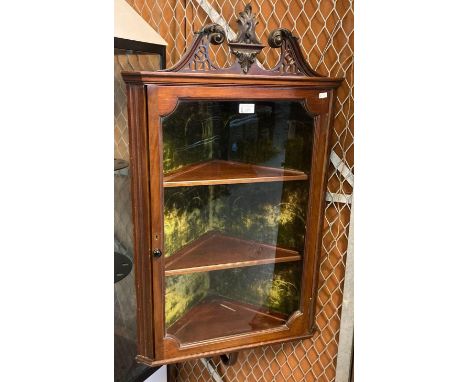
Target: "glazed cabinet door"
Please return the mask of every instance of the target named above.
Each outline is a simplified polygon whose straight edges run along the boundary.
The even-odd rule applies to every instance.
[[[310,213],[322,199],[314,200],[314,165],[314,147],[328,120],[328,100],[319,99],[317,92],[291,90],[227,89],[153,86],[148,89],[148,104],[150,180],[152,226],[155,339],[156,356],[168,358],[252,344],[261,340],[275,340],[310,335],[317,241],[313,239],[318,227],[317,216]]]

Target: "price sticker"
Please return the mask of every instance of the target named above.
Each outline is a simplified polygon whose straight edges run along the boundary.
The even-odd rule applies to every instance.
[[[239,104],[239,113],[243,114],[246,113],[255,113],[255,104]]]

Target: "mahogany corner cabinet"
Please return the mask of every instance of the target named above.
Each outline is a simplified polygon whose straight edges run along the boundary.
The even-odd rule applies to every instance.
[[[330,139],[336,90],[343,79],[326,78],[314,71],[304,59],[297,39],[288,30],[280,28],[271,32],[268,41],[270,48],[279,48],[280,58],[274,69],[266,70],[258,62],[256,56],[264,47],[255,34],[256,17],[249,4],[239,16],[237,37],[227,43],[236,60],[230,68],[219,68],[210,57],[210,44],[222,44],[226,39],[224,29],[216,24],[206,25],[196,36],[190,48],[173,68],[154,72],[122,72],[127,87],[134,235],[134,249],[137,304],[137,361],[154,366],[194,358],[221,355],[230,363],[238,350],[311,337],[315,329],[315,310]]]

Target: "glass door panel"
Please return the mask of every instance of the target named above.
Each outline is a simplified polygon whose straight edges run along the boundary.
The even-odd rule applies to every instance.
[[[165,298],[165,314],[166,332],[187,343],[271,328],[284,325],[290,315],[299,308],[300,293],[309,190],[309,178],[314,120],[298,102],[275,101],[269,102],[199,101],[181,101],[172,115],[162,118],[164,178],[164,244],[166,293]]]

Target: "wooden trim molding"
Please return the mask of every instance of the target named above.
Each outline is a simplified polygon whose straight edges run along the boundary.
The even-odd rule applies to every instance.
[[[130,150],[132,205],[134,232],[134,257],[137,304],[137,352],[148,357],[154,357],[154,341],[152,308],[153,304],[151,252],[150,197],[149,182],[150,176],[147,152],[148,148],[148,135],[146,127],[146,94],[144,86],[127,85],[128,105],[129,143]]]

